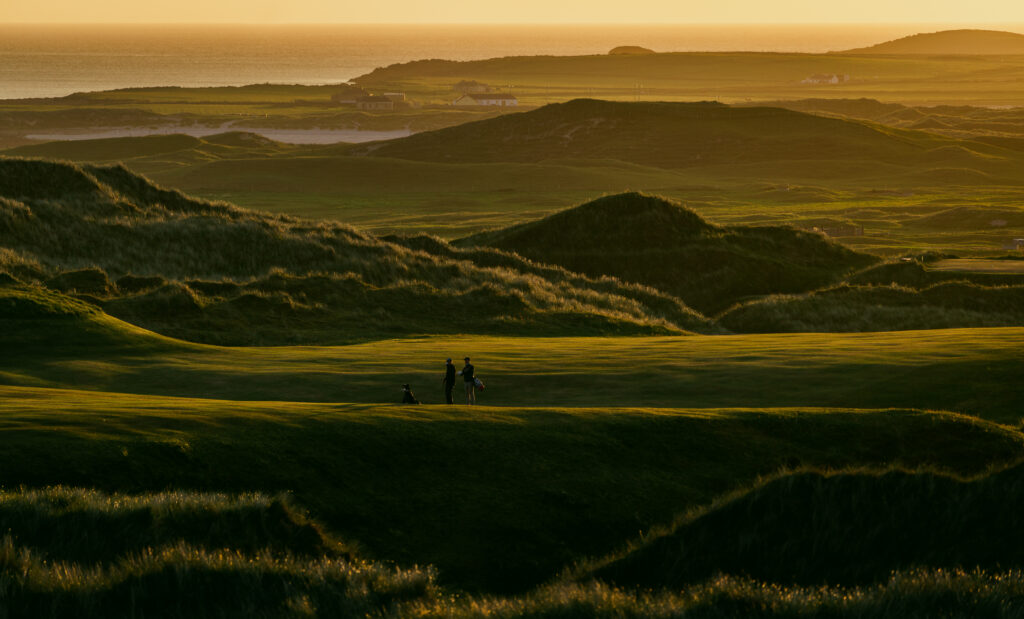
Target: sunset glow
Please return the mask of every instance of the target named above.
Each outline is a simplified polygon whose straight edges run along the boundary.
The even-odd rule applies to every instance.
[[[991,0],[969,4],[952,0],[911,0],[895,3],[882,0],[837,3],[806,0],[763,2],[752,0],[725,0],[713,3],[679,2],[668,0],[640,0],[628,3],[596,2],[571,0],[555,3],[539,0],[525,0],[513,3],[486,3],[464,0],[436,3],[407,0],[379,3],[336,2],[331,0],[298,0],[286,3],[267,0],[218,0],[211,2],[197,0],[137,2],[133,0],[102,0],[86,3],[70,0],[48,0],[39,2],[0,2],[0,22],[94,23],[111,22],[199,23],[206,22],[231,23],[522,23],[876,23],[887,22],[987,24],[1024,22],[1024,4],[1009,0]]]

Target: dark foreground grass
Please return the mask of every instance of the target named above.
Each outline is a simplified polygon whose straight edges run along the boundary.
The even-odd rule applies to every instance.
[[[958,479],[928,472],[868,471],[828,474],[812,471],[785,474],[716,501],[708,507],[694,511],[668,529],[647,536],[631,548],[580,572],[583,579],[595,577],[622,586],[675,589],[703,581],[718,573],[747,576],[759,581],[812,586],[830,584],[857,585],[885,582],[891,572],[925,566],[932,568],[1018,568],[1024,565],[1024,539],[1020,522],[1024,480],[1024,462],[980,478]]]
[[[231,550],[207,551],[181,544],[157,549],[145,549],[110,566],[96,567],[46,562],[6,537],[0,540],[0,609],[4,617],[177,617],[356,617],[391,616],[401,603],[429,597],[434,588],[429,570],[403,570],[377,564],[326,558],[303,559],[266,553],[246,554]]]
[[[259,495],[230,496],[179,492],[154,494],[110,495],[82,489],[52,488],[38,491],[3,492],[0,499],[8,531],[0,540],[0,613],[4,618],[121,617],[215,618],[236,617],[445,617],[454,619],[477,617],[859,617],[1018,617],[1024,610],[1024,574],[1008,568],[996,571],[925,568],[892,572],[876,584],[813,586],[771,583],[729,574],[682,586],[647,590],[615,588],[598,581],[561,581],[515,596],[453,594],[437,584],[431,567],[404,569],[391,565],[328,554],[307,554],[302,541],[284,538],[250,520],[240,525],[235,517],[240,510],[272,514],[278,501]],[[129,513],[137,519],[124,536],[130,539],[119,556],[107,557],[98,542],[111,541],[112,534],[93,541],[97,523],[119,523]],[[223,535],[219,549],[191,545],[187,529],[170,530],[167,522],[201,521]],[[38,543],[24,543],[25,533],[57,514],[63,519],[49,523],[53,536]],[[84,545],[101,549],[97,556],[77,555]],[[314,526],[302,519],[285,518],[306,527]],[[153,517],[140,521],[137,514],[147,512]]]
[[[867,587],[812,587],[778,586],[730,576],[718,576],[702,584],[671,592],[629,592],[594,583],[548,587],[526,596],[511,598],[493,598],[412,606],[426,617],[569,618],[592,618],[625,619],[690,617],[704,619],[784,618],[788,619],[949,618],[1018,618],[1024,611],[1024,575],[1019,571],[996,572],[935,570],[917,570],[896,573],[884,584]]]
[[[686,410],[599,408],[556,409],[407,407],[200,400],[7,387],[0,390],[0,429],[6,437],[0,455],[0,485],[40,487],[62,484],[122,492],[185,491],[290,493],[318,520],[343,539],[359,544],[368,558],[393,559],[404,565],[436,565],[443,583],[495,591],[520,590],[540,582],[582,556],[604,555],[636,534],[782,467],[904,466],[910,469],[935,467],[971,475],[1022,456],[1024,443],[1016,430],[958,415],[903,410],[859,411],[838,409]]]

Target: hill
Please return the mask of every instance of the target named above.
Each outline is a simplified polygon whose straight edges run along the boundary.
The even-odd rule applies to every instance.
[[[1024,109],[1015,106],[994,108],[962,105],[909,106],[897,103],[885,103],[872,99],[837,99],[804,99],[785,101],[760,102],[755,105],[777,107],[811,113],[865,120],[899,128],[924,130],[952,137],[963,138],[1017,150],[1023,147],[1017,142],[1024,134]]]
[[[1017,55],[1024,54],[1024,35],[1012,32],[970,29],[961,29],[917,34],[863,48],[847,50],[839,53],[848,54],[910,54],[933,55]]]
[[[657,53],[650,49],[641,46],[627,45],[625,46],[618,46],[612,49],[607,53],[610,55],[644,55]]]
[[[800,161],[820,168],[823,161],[841,161],[848,167],[854,162],[868,162],[877,170],[881,164],[918,168],[943,166],[975,168],[1006,173],[1000,166],[1017,155],[993,146],[958,141],[923,132],[884,128],[846,119],[828,118],[778,108],[756,107],[732,107],[714,103],[620,102],[579,99],[530,111],[413,135],[405,138],[352,147],[351,154],[440,162],[535,162],[547,160],[608,159],[672,169],[726,165],[768,164],[760,173],[791,174]]]
[[[161,188],[121,167],[83,167],[48,161],[0,158],[0,267],[9,280],[40,283],[52,289],[76,295],[113,315],[159,332],[198,341],[240,344],[299,342],[340,342],[386,335],[447,332],[566,334],[603,333],[679,333],[691,328],[708,329],[708,321],[674,299],[639,286],[611,281],[596,281],[558,269],[544,271],[545,277],[514,271],[515,259],[495,268],[407,249],[338,223],[307,220],[243,210],[228,204],[203,201]],[[453,320],[470,312],[472,321]],[[658,310],[644,306],[650,300]]]
[[[812,290],[842,279],[848,273],[878,261],[874,256],[854,252],[819,235],[782,227],[717,226],[709,223],[681,205],[661,198],[632,193],[605,197],[532,222],[467,237],[454,243],[460,246],[487,246],[513,252],[536,261],[558,265],[580,273],[612,275],[623,280],[642,283],[683,299],[689,305],[709,315],[722,310],[741,299],[758,295]]]
[[[692,514],[665,531],[649,536],[632,549],[587,573],[620,586],[678,589],[721,573],[746,576],[762,582],[811,585],[857,585],[885,582],[893,571],[920,568],[1003,570],[1022,568],[1020,512],[1006,507],[1018,503],[1024,478],[1024,465],[1018,464],[987,476],[966,480],[925,472],[910,473],[901,471],[824,474],[817,472],[796,472],[764,482],[747,491],[736,493]]]

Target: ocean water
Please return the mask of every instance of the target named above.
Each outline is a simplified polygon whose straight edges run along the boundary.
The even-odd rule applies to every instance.
[[[34,25],[0,24],[0,99],[58,97],[73,93],[141,86],[209,86],[260,83],[325,84],[342,82],[389,64],[427,58],[466,60],[517,55],[572,55],[601,54],[618,45],[640,45],[659,51],[742,51],[821,52],[865,46],[919,32],[928,32],[948,28],[940,24],[800,25],[509,25]]]

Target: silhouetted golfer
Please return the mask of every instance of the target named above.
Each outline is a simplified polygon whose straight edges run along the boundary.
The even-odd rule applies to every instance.
[[[409,384],[403,384],[403,397],[402,404],[421,404],[415,397],[411,389]]]
[[[456,380],[456,369],[451,358],[446,358],[445,374],[442,379],[444,387],[445,397],[447,404],[454,404],[453,391]]]
[[[467,401],[467,405],[475,404],[475,371],[474,367],[470,362],[469,356],[464,358],[465,364],[462,370],[457,373],[463,377],[465,388]]]

